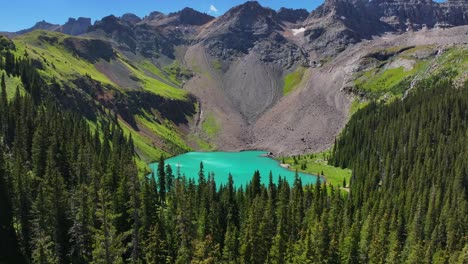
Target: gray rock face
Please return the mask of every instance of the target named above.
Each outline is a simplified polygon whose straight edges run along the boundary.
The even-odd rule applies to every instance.
[[[138,46],[136,41],[135,32],[132,27],[120,19],[112,15],[103,18],[99,21],[96,21],[94,25],[88,28],[88,32],[93,33],[95,37],[101,37],[101,36],[112,39],[117,43],[119,48],[133,52],[136,52]]]
[[[52,24],[45,21],[38,22],[32,27],[28,29],[23,30],[7,34],[12,37],[14,36],[21,35],[31,32],[35,30],[41,30],[61,32],[67,34],[76,36],[83,34],[87,32],[89,26],[91,26],[91,18],[86,18],[81,17],[77,19],[71,18],[63,25]]]
[[[138,23],[142,21],[142,19],[136,15],[131,13],[127,13],[123,15],[122,14],[121,20],[129,24],[133,25]]]
[[[366,6],[368,13],[372,12],[376,14],[380,20],[390,25],[395,31],[419,30],[425,27],[430,28],[445,26],[443,27],[465,25],[468,21],[467,17],[468,13],[468,5],[466,1],[451,1],[441,4],[428,0],[414,0],[410,1],[394,0],[380,0],[369,2]]]
[[[53,31],[57,30],[60,26],[61,25],[52,24],[47,22],[43,20],[43,21],[38,22],[32,27],[28,29],[23,30],[13,33],[16,35],[20,35],[25,34],[31,32],[35,30],[42,30]]]
[[[282,21],[293,23],[297,23],[302,22],[308,17],[309,13],[306,9],[296,9],[282,8],[277,12],[278,14],[278,18]]]
[[[57,31],[67,34],[76,36],[79,35],[86,33],[88,29],[91,25],[91,20],[92,19],[88,18],[79,17],[78,19],[70,18],[69,19],[64,25],[60,27]]]
[[[176,17],[176,24],[187,25],[193,25],[198,26],[203,25],[209,22],[214,19],[214,17],[209,15],[208,14],[199,12],[191,8],[185,8],[180,11],[175,13],[172,13],[167,16],[170,17]]]
[[[114,16],[105,17],[89,28],[89,35],[101,38],[109,38],[113,40],[113,44],[122,50],[129,51],[135,54],[139,53],[144,56],[150,58],[156,58],[162,55],[174,59],[176,46],[189,44],[193,39],[199,26],[205,24],[214,19],[213,17],[190,8],[186,8],[178,12],[167,15],[160,12],[153,12],[142,19],[133,14],[126,14],[119,18]]]
[[[155,12],[151,12],[146,18],[145,16],[144,20],[152,21],[150,20],[160,20],[165,18],[166,16],[162,13],[157,11],[153,11]]]
[[[279,64],[287,69],[296,62],[301,61],[305,63],[306,60],[305,55],[299,47],[284,37],[283,34],[284,30],[282,22],[277,12],[271,9],[263,7],[257,2],[252,1],[231,9],[225,14],[217,19],[207,28],[201,34],[201,40],[211,56],[224,61],[233,61],[254,51],[262,62]]]
[[[304,23],[307,29],[305,33],[308,50],[319,50],[329,55],[333,55],[340,51],[350,44],[356,43],[364,39],[369,39],[373,36],[381,35],[386,32],[402,32],[420,30],[425,28],[450,27],[464,25],[468,24],[468,1],[464,0],[453,0],[442,3],[437,3],[429,0],[326,0],[324,4],[319,7],[311,13]]]

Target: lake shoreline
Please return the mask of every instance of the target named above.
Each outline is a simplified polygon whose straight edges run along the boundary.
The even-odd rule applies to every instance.
[[[180,170],[182,176],[184,174],[188,177],[197,181],[201,162],[203,162],[205,175],[208,177],[208,173],[214,172],[217,185],[226,184],[229,174],[233,175],[235,186],[245,186],[251,179],[255,171],[260,171],[261,175],[262,184],[268,184],[269,179],[268,174],[273,173],[273,182],[278,182],[280,178],[286,180],[293,185],[297,173],[289,169],[285,165],[280,163],[277,159],[273,158],[272,152],[260,150],[249,151],[228,152],[224,151],[214,152],[189,152],[165,160],[165,164],[169,164],[173,167],[173,171]],[[320,176],[301,172],[297,172],[304,184],[315,184]],[[153,171],[156,169],[157,163],[151,163],[150,166]]]

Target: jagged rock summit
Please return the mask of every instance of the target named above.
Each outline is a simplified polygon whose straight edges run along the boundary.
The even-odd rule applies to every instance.
[[[309,13],[306,9],[296,9],[284,8],[280,8],[277,12],[280,20],[286,22],[294,23],[298,23],[302,22],[308,17]]]
[[[70,18],[69,19],[64,25],[60,27],[57,31],[70,35],[76,36],[79,35],[86,33],[88,29],[91,25],[91,19],[89,18],[79,17],[78,19]]]
[[[359,42],[364,39],[370,39],[374,36],[382,35],[387,32],[401,33],[426,29],[455,27],[468,24],[468,0],[452,0],[440,3],[429,0],[327,0],[311,13],[304,23],[306,30],[304,35],[308,43],[308,49],[324,52],[328,55],[336,54],[351,44]]]

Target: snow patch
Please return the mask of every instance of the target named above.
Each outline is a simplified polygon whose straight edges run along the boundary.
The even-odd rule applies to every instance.
[[[301,33],[305,32],[306,29],[303,27],[302,28],[296,29],[292,29],[293,35],[295,36]]]

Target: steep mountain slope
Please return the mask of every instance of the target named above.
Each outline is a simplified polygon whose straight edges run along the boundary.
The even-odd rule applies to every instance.
[[[467,63],[465,58],[468,53],[467,37],[468,27],[464,26],[447,30],[435,30],[427,32],[409,33],[401,35],[391,35],[369,42],[360,43],[344,51],[320,68],[313,68],[308,70],[309,77],[308,81],[290,95],[284,98],[261,118],[255,127],[256,135],[256,148],[274,149],[280,152],[288,152],[289,146],[294,146],[301,153],[329,147],[348,119],[351,100],[356,99],[365,101],[367,97],[378,98],[383,95],[392,96],[399,96],[413,84],[436,72],[445,71],[454,72],[454,79],[467,80]],[[377,54],[388,52],[388,57],[371,63],[368,60]],[[285,129],[272,129],[272,124],[277,127],[281,124]],[[406,53],[391,52],[407,49]],[[382,90],[369,90],[371,86],[376,87]],[[462,57],[447,58],[456,54]],[[364,87],[360,86],[362,80]],[[437,56],[440,50],[441,55]]]
[[[110,39],[114,47],[125,52],[130,52],[134,54],[140,54],[148,58],[159,58],[162,56],[170,60],[174,60],[178,54],[175,48],[177,46],[190,44],[197,33],[200,26],[212,20],[212,17],[189,8],[186,8],[178,12],[167,15],[158,12],[154,12],[142,19],[132,14],[127,14],[121,17],[109,16],[102,19],[89,28],[87,36],[108,40]]]
[[[215,143],[219,148],[227,150],[253,148],[266,149],[281,153],[301,153],[322,150],[330,146],[336,136],[347,121],[352,101],[357,98],[379,97],[392,90],[392,96],[401,94],[415,82],[423,78],[423,72],[439,63],[435,58],[438,50],[445,50],[449,44],[460,45],[467,42],[466,27],[447,30],[435,29],[418,32],[400,32],[387,23],[380,21],[369,15],[369,7],[362,2],[342,1],[327,1],[323,6],[313,12],[304,23],[304,27],[285,23],[278,18],[278,13],[255,2],[250,2],[235,8],[203,27],[199,36],[200,42],[189,48],[184,59],[187,65],[198,75],[184,86],[201,100],[203,113],[198,127],[194,130],[203,137],[203,124],[206,117],[214,118],[220,126],[217,135],[205,135],[207,140]],[[383,46],[387,49],[424,46],[433,45],[430,54],[423,59],[409,59],[401,58],[388,61],[391,56],[381,61],[369,62],[369,58]],[[288,81],[293,75],[296,79],[291,92],[283,96],[283,90],[289,85]],[[311,39],[311,27],[324,30],[317,39]],[[379,91],[366,89],[367,82],[379,87]],[[465,70],[460,66],[457,77],[466,78]],[[382,81],[391,75],[393,79],[387,83]],[[363,42],[363,38],[374,38],[369,42]],[[405,63],[411,64],[405,68]]]
[[[135,58],[131,61],[123,54],[114,49],[109,42],[88,38],[72,37],[58,33],[42,31],[35,31],[14,39],[16,56],[28,56],[37,66],[44,81],[50,85],[52,91],[64,107],[77,110],[85,116],[93,127],[98,126],[102,115],[111,115],[115,116],[126,132],[132,134],[140,157],[147,162],[156,160],[162,154],[183,152],[191,148],[184,141],[183,131],[187,127],[191,117],[195,112],[195,99],[173,83],[168,74],[160,70],[149,61],[144,58]]]
[[[465,58],[468,36],[467,5],[466,1],[448,1],[444,3],[419,0],[404,1],[394,0],[329,0],[309,14],[304,10],[281,9],[277,11],[262,6],[257,2],[247,2],[216,18],[189,8],[167,15],[156,11],[142,18],[130,13],[121,17],[107,16],[88,27],[86,33],[74,38],[43,32],[33,32],[14,39],[20,48],[39,61],[45,60],[44,76],[78,91],[85,90],[100,105],[115,112],[132,129],[142,136],[139,146],[151,160],[162,151],[151,149],[154,145],[165,153],[175,154],[191,148],[233,150],[253,148],[270,150],[280,154],[294,154],[322,150],[330,146],[349,118],[350,113],[371,99],[390,100],[406,96],[416,83],[436,72],[448,71],[459,84],[467,78],[466,61],[455,57]],[[38,25],[50,31],[66,30],[70,34],[82,32],[87,21],[78,19],[61,26],[44,23]],[[113,92],[93,91],[99,85]]]
[[[313,11],[304,23],[305,30],[306,46],[308,51],[334,55],[341,51],[349,45],[389,32],[400,33],[425,29],[454,27],[468,24],[468,3],[465,1],[453,0],[442,3],[437,3],[431,0],[377,0],[373,1],[361,0],[326,0],[324,4]]]
[[[283,76],[308,63],[307,56],[298,45],[286,37],[289,32],[278,14],[273,10],[261,6],[256,2],[248,2],[243,5],[235,7],[202,28],[198,36],[198,43],[187,50],[184,60],[193,71],[201,77],[195,78],[186,84],[185,88],[200,98],[205,116],[212,115],[220,124],[219,134],[208,139],[214,141],[217,146],[229,149],[247,148],[246,143],[251,143],[252,138],[252,127],[258,118],[279,101],[283,94]]]

